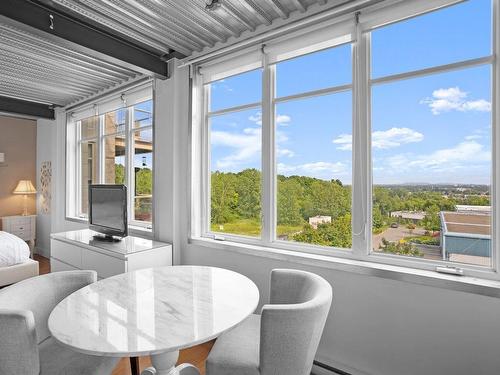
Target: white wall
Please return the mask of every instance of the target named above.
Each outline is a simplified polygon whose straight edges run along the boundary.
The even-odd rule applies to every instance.
[[[47,120],[41,119],[37,120],[37,181],[40,182],[40,166],[43,161],[51,161],[52,165],[52,197],[50,214],[42,214],[40,208],[40,199],[37,197],[37,252],[46,257],[50,257],[50,233],[71,230],[81,229],[86,227],[86,225],[65,220],[65,135],[66,117],[65,113],[60,110],[56,110],[56,120]]]
[[[50,242],[51,220],[51,212],[46,214],[42,213],[41,206],[40,191],[41,187],[40,182],[40,169],[42,162],[48,161],[52,162],[53,140],[52,141],[55,125],[55,121],[42,119],[37,121],[37,152],[36,159],[37,181],[38,190],[37,199],[36,239],[36,252],[46,257],[50,256]]]
[[[317,356],[320,361],[353,374],[388,375],[443,375],[498,374],[500,370],[500,326],[499,322],[500,299],[459,292],[317,267],[310,267],[299,264],[204,247],[190,245],[183,249],[183,263],[209,265],[231,269],[249,277],[258,285],[261,295],[261,304],[268,300],[268,283],[270,271],[274,268],[292,268],[308,270],[323,276],[334,287],[334,301]]]

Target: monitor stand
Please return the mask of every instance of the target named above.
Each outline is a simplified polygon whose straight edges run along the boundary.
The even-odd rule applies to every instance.
[[[120,242],[121,240],[121,238],[116,237],[109,235],[95,235],[94,234],[93,239],[97,241],[110,242]]]

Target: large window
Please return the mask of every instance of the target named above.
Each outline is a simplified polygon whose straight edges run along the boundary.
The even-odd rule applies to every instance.
[[[68,152],[73,151],[71,139],[75,137],[75,158],[68,154],[68,215],[84,219],[88,217],[88,188],[90,184],[125,184],[128,189],[128,202],[129,222],[133,225],[151,228],[152,220],[153,166],[153,104],[151,99],[145,99],[143,94],[135,104],[127,106],[100,114],[86,117],[68,123]],[[76,165],[76,169],[71,167],[73,160]],[[75,200],[71,199],[75,191]]]
[[[391,7],[362,10],[352,20],[319,26],[262,45],[256,63],[255,51],[198,67],[195,96],[200,102],[201,139],[199,148],[202,182],[199,189],[201,198],[200,227],[193,234],[212,238],[409,266],[432,270],[439,266],[463,267],[471,275],[494,277],[499,264],[495,251],[497,203],[497,166],[495,101],[499,71],[495,48],[493,2],[498,7],[498,0],[440,1],[424,2],[412,0]]]
[[[488,62],[477,64],[477,59],[491,56],[491,2],[487,0],[474,0],[377,29],[371,33],[372,58],[371,65],[371,113],[373,176],[372,247],[374,252],[432,260],[442,260],[481,266],[492,266],[491,223],[492,137],[491,103],[492,99],[492,64]],[[409,43],[397,43],[403,39]]]

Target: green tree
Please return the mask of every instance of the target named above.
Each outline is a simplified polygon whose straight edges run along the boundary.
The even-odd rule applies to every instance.
[[[432,205],[427,209],[426,214],[422,222],[424,229],[433,232],[439,231],[441,228],[439,214],[439,207],[435,205]]]
[[[124,184],[125,182],[125,167],[121,164],[115,164],[115,184]]]
[[[419,257],[423,257],[425,255],[412,244],[403,240],[396,242],[391,242],[382,237],[382,243],[379,248],[382,252],[400,255]]]
[[[211,222],[217,224],[223,224],[234,219],[236,216],[236,208],[238,201],[238,195],[235,188],[236,182],[235,174],[229,173],[213,172],[211,178]]]
[[[293,179],[282,179],[278,181],[277,214],[278,225],[297,225],[304,221],[300,213],[301,204],[303,193],[303,188],[297,180]]]
[[[238,196],[237,207],[236,206],[238,216],[242,218],[255,219],[259,219],[261,211],[261,172],[255,169],[246,169],[236,174],[234,187]]]
[[[374,205],[373,207],[372,216],[373,228],[375,229],[379,229],[383,227],[384,223],[383,217],[379,206],[378,205]]]
[[[152,195],[152,173],[151,169],[147,168],[143,168],[136,171],[135,177],[136,193],[138,195]]]
[[[351,215],[348,214],[338,218],[330,223],[319,224],[316,230],[310,224],[305,224],[302,231],[293,236],[293,240],[300,242],[310,243],[320,245],[344,248],[349,248],[352,246]]]

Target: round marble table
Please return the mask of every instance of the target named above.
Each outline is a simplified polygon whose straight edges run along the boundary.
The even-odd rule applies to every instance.
[[[199,374],[194,366],[186,364],[175,367],[179,350],[211,340],[241,322],[256,309],[259,299],[259,293],[255,284],[245,276],[225,269],[195,266],[175,266],[171,267],[152,268],[121,274],[98,282],[83,288],[72,294],[59,303],[49,316],[48,327],[53,337],[63,345],[81,353],[102,356],[126,357],[151,355],[153,367],[146,370],[142,374],[180,374],[184,375]]]

